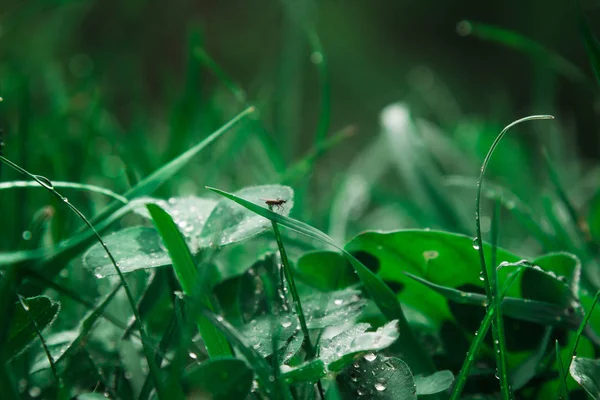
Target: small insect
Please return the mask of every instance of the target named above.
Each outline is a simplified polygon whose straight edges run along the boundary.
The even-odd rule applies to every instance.
[[[279,198],[274,199],[262,198],[260,200],[264,201],[270,209],[274,206],[276,206],[278,210],[284,209],[283,208],[285,203],[287,203],[287,200]]]

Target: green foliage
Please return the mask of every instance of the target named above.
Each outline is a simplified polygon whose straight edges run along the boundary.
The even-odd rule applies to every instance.
[[[594,131],[583,121],[569,122],[560,108],[564,84],[576,86],[578,102],[598,103],[586,69],[557,52],[535,31],[520,32],[473,21],[459,22],[458,34],[482,39],[477,46],[525,54],[533,72],[518,75],[533,78],[513,104],[492,85],[473,92],[493,112],[460,111],[470,89],[441,79],[446,66],[398,68],[395,64],[366,68],[358,59],[375,66],[377,57],[357,51],[349,79],[345,51],[378,42],[360,21],[374,10],[369,4],[346,5],[291,1],[260,6],[261,14],[283,20],[283,31],[264,23],[274,34],[259,49],[244,46],[252,35],[216,35],[208,17],[182,23],[181,15],[194,14],[189,2],[165,10],[164,23],[178,45],[165,53],[150,30],[136,20],[148,6],[143,2],[122,2],[102,18],[106,6],[98,2],[57,1],[43,5],[9,0],[0,16],[0,308],[1,397],[76,399],[343,399],[576,398],[600,398],[600,312],[594,308],[600,296],[600,191],[597,166],[573,152],[571,125]],[[592,22],[582,7],[575,17],[594,75],[600,76],[600,49]],[[380,112],[379,127],[364,123],[376,116],[340,112],[357,98],[339,95],[351,78],[366,113]],[[560,115],[554,124],[516,124],[549,116],[526,117],[500,128],[524,108]],[[383,93],[403,93],[402,103],[372,102],[367,93],[372,88]],[[113,23],[131,32],[132,42],[115,40]],[[257,5],[243,2],[227,16],[241,26],[238,11]],[[387,68],[408,76],[394,75],[392,92]],[[509,127],[524,134],[503,137]],[[261,62],[268,52],[275,62]]]

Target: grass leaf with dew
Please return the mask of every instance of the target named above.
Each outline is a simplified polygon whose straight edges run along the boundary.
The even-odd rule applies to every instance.
[[[380,355],[371,354],[367,354],[341,372],[337,377],[338,386],[343,398],[358,398],[363,397],[373,399],[391,399],[417,400],[417,390],[414,378],[407,364],[398,358],[387,358]]]
[[[183,291],[187,296],[194,297],[194,291],[199,277],[198,268],[188,248],[183,236],[177,227],[170,215],[156,204],[148,204],[148,210],[157,228],[171,258],[173,263],[173,267]],[[210,357],[223,356],[227,356],[232,354],[228,341],[215,327],[203,318],[201,316],[198,322],[198,328],[203,339]],[[202,295],[201,303],[213,311],[214,306],[206,295]]]
[[[481,191],[486,169],[496,148],[508,130],[517,125],[524,122],[535,120],[553,119],[554,117],[547,115],[541,115],[526,117],[515,121],[505,127],[496,138],[492,144],[482,164],[477,186],[477,192],[475,202],[475,218],[476,236],[474,242],[479,254],[482,277],[487,298],[490,306],[496,309],[494,315],[495,320],[492,326],[492,332],[494,339],[494,348],[497,359],[497,364],[501,393],[503,399],[507,400],[513,397],[508,380],[508,374],[506,362],[506,354],[505,333],[503,327],[503,322],[501,304],[499,300],[498,291],[499,286],[495,266],[488,270],[483,244],[481,225]]]
[[[319,346],[320,348],[319,356],[326,365],[328,370],[335,372],[342,370],[361,354],[372,353],[382,350],[389,346],[397,340],[400,335],[398,327],[397,321],[392,321],[372,332],[365,331],[370,328],[369,324],[358,324],[328,340],[323,341]]]
[[[259,215],[272,221],[336,248],[342,251],[354,268],[370,296],[388,321],[399,319],[399,329],[402,333],[399,341],[404,349],[407,362],[419,372],[434,372],[434,368],[428,356],[417,341],[411,328],[407,321],[401,306],[391,289],[352,254],[345,250],[326,234],[309,225],[294,219],[283,216],[242,198],[215,188],[209,189],[245,207]]]

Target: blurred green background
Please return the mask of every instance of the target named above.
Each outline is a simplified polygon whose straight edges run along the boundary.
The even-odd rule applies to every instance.
[[[291,166],[312,150],[321,135],[347,130],[353,134],[321,157],[313,169],[287,183],[302,187],[307,195],[296,204],[307,220],[324,227],[328,219],[319,210],[327,209],[350,163],[381,130],[380,113],[389,103],[402,102],[414,118],[432,124],[461,151],[470,151],[473,169],[453,169],[453,164],[445,161],[443,173],[471,171],[473,176],[492,139],[508,122],[533,113],[554,114],[559,123],[527,127],[513,145],[505,144],[515,158],[522,157],[533,175],[516,179],[509,169],[514,160],[501,156],[497,175],[527,201],[540,197],[530,186],[536,180],[540,143],[593,161],[598,153],[596,92],[584,45],[579,32],[574,4],[568,2],[518,1],[477,2],[322,0],[177,1],[170,4],[154,1],[3,1],[0,7],[0,81],[5,155],[24,167],[55,180],[93,183],[122,193],[135,181],[208,135],[248,103],[258,106],[261,118],[251,125],[252,136],[237,134],[211,149],[208,159],[200,160],[171,186],[163,188],[162,196],[198,193],[206,183],[228,188],[283,180]],[[473,37],[463,20],[476,21],[512,30],[536,41],[584,70],[590,79],[578,83],[568,79],[543,58]],[[0,200],[4,205],[20,203],[21,217],[5,217],[11,232],[27,229],[24,220],[44,203],[35,199],[37,192],[11,191]],[[581,159],[575,164],[561,164],[567,179],[592,165]],[[593,27],[599,10],[594,2],[581,3]],[[88,203],[81,197],[79,204],[89,214],[104,205],[102,198]],[[398,180],[389,180],[382,187],[410,197],[410,188],[396,186]],[[2,180],[16,179],[17,175],[3,167]]]

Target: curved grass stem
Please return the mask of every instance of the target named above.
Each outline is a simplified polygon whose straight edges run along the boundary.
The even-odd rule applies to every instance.
[[[509,386],[508,375],[506,360],[506,349],[501,308],[501,302],[498,298],[498,289],[496,281],[496,270],[494,265],[489,274],[486,264],[482,235],[480,216],[481,212],[481,203],[482,185],[486,169],[496,148],[508,130],[513,127],[523,122],[534,120],[539,120],[552,119],[555,117],[548,115],[537,115],[527,117],[514,121],[503,129],[493,142],[483,162],[477,184],[477,190],[475,202],[476,207],[475,211],[476,233],[475,243],[479,253],[481,269],[486,295],[488,299],[489,307],[494,307],[494,321],[492,324],[492,330],[494,341],[494,351],[497,357],[497,370],[501,388],[501,395],[503,399],[508,400],[512,398],[512,394]]]

